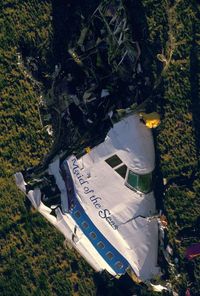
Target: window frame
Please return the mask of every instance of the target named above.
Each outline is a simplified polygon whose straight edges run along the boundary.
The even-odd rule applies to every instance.
[[[102,250],[105,249],[105,244],[101,241],[100,240],[97,244],[97,247]],[[102,247],[98,246],[101,244],[104,246]]]
[[[89,234],[90,238],[93,240],[97,239],[97,234],[93,231],[92,230]],[[93,236],[94,233],[94,238]]]
[[[79,219],[81,216],[81,212],[78,210],[76,210],[74,214],[77,219]],[[78,215],[77,217],[77,213],[79,213]]]
[[[118,270],[120,270],[124,267],[122,262],[120,261],[116,261],[115,266]],[[120,264],[120,267],[116,265]]]
[[[128,167],[117,154],[113,154],[113,155],[105,159],[106,164],[108,164],[122,179],[126,180],[127,173],[129,169]],[[114,157],[119,158],[117,159],[121,162],[115,165],[114,166],[109,163],[108,160],[112,159]],[[122,167],[126,167],[126,173],[124,177],[116,170],[118,170]]]
[[[118,166],[114,168],[115,172],[123,179],[126,180],[127,174],[127,173],[129,170],[128,166],[123,162],[123,163]],[[126,173],[124,177],[118,172],[116,171],[120,168],[122,167],[125,166],[126,168]]]
[[[125,181],[125,185],[132,190],[141,194],[147,194],[153,191],[153,171],[149,173],[145,174],[139,174],[128,168],[127,171]],[[135,175],[139,178],[141,176],[148,175],[152,174],[151,175],[152,182],[150,190],[146,192],[141,191],[139,188],[134,188],[136,187],[130,186],[132,185],[128,183],[128,180],[129,172],[133,173]]]
[[[89,228],[89,224],[85,221],[84,220],[81,224],[81,225],[84,229],[88,229]],[[85,225],[84,226],[84,224],[85,224]],[[86,225],[88,226],[85,226]]]
[[[105,159],[105,162],[113,169],[115,169],[119,166],[123,164],[123,162],[120,157],[116,154],[114,154],[109,157]],[[121,161],[115,165],[114,166],[110,164],[108,160],[109,160],[113,161],[110,159],[115,158],[113,157],[117,158],[117,160]]]
[[[113,260],[114,256],[114,255],[111,251],[107,251],[109,252],[106,252],[106,256],[109,260]],[[112,258],[109,257],[109,254],[113,255],[112,256]]]

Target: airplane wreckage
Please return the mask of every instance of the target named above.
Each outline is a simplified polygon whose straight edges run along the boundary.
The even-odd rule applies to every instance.
[[[66,129],[70,120],[72,105],[76,107],[83,119],[84,128],[97,128],[96,121],[107,122],[104,140],[97,144],[93,142],[93,148],[86,148],[87,153],[78,154],[66,152],[63,148],[60,153],[55,153],[38,173],[32,168],[23,173],[19,172],[15,174],[16,184],[26,195],[33,206],[37,210],[64,235],[67,246],[73,246],[97,272],[105,270],[112,275],[118,278],[127,272],[137,282],[141,281],[147,282],[161,271],[157,265],[159,237],[163,237],[163,229],[156,208],[152,184],[153,173],[155,166],[154,144],[151,129],[146,126],[138,113],[132,111],[131,106],[137,106],[137,102],[129,99],[138,87],[131,86],[135,81],[135,76],[142,71],[138,61],[140,52],[138,43],[130,41],[130,31],[128,27],[126,13],[121,1],[115,1],[103,1],[96,9],[91,18],[92,30],[90,26],[82,30],[75,48],[69,50],[69,60],[77,65],[84,73],[84,82],[77,86],[73,73],[61,74],[57,65],[53,77],[52,87],[47,96],[46,106],[53,109],[55,106]],[[113,119],[118,107],[112,97],[119,78],[123,83],[123,92],[128,98],[122,113],[124,117],[114,123]],[[97,106],[103,103],[105,115],[99,115]],[[93,66],[97,59],[101,60],[101,64],[94,74]],[[59,138],[56,143],[63,140]]]

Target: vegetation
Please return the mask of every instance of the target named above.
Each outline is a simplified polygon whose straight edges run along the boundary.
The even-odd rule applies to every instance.
[[[17,190],[12,176],[14,172],[37,164],[47,152],[51,143],[47,133],[42,128],[39,118],[38,106],[40,97],[42,93],[42,86],[35,78],[39,78],[44,84],[49,82],[45,77],[51,65],[50,61],[52,34],[52,24],[51,19],[52,7],[50,1],[28,0],[30,1],[7,0],[1,1],[0,8],[1,31],[0,40],[1,47],[0,51],[1,61],[0,77],[1,93],[1,151],[1,192],[0,205],[1,209],[0,224],[1,265],[0,280],[0,295],[71,295],[78,291],[77,295],[93,295],[95,290],[93,278],[93,272],[75,252],[71,250],[66,251],[63,247],[63,237],[55,230],[50,227],[41,216],[24,204],[26,198]],[[29,56],[34,57],[37,68],[33,76],[25,65]]]
[[[81,4],[78,0],[74,5],[70,1],[30,0],[2,0],[0,4],[0,22],[1,26],[0,43],[0,53],[1,63],[0,72],[1,108],[0,112],[1,124],[1,153],[0,244],[1,248],[0,261],[0,295],[110,295],[154,295],[142,286],[134,286],[127,277],[118,280],[110,281],[107,275],[96,275],[80,256],[73,250],[65,250],[62,245],[63,237],[25,202],[25,197],[17,190],[12,177],[13,173],[26,167],[37,165],[51,147],[51,140],[41,124],[38,109],[41,95],[49,88],[49,77],[58,61],[65,68],[65,54],[69,37],[79,32],[80,11]],[[169,224],[168,237],[174,252],[172,259],[178,258],[178,262],[173,268],[169,268],[166,279],[170,281],[179,295],[185,295],[186,288],[190,288],[191,295],[197,295],[200,290],[200,257],[190,262],[184,259],[185,249],[192,243],[197,242],[199,238],[200,194],[200,141],[200,106],[198,84],[199,79],[198,66],[198,53],[199,37],[197,28],[199,12],[196,1],[182,0],[134,0],[130,0],[125,3],[129,9],[129,18],[137,32],[133,29],[133,38],[139,41],[141,48],[141,59],[145,75],[150,77],[152,87],[151,89],[152,105],[162,116],[162,123],[155,133],[157,156],[158,178],[157,184],[158,192],[158,203],[164,203],[164,209]],[[88,5],[82,4],[84,9],[92,9],[97,1],[87,1]],[[69,13],[68,18],[63,12],[68,9]],[[167,185],[162,184],[162,178],[166,179]]]
[[[151,50],[152,60],[152,72],[154,76],[154,81],[159,81],[157,89],[153,91],[155,104],[162,117],[162,123],[156,132],[157,152],[157,160],[160,173],[160,177],[165,179],[166,184],[162,187],[164,207],[169,223],[169,241],[174,251],[173,258],[178,258],[178,262],[174,268],[169,268],[169,278],[180,295],[184,295],[187,287],[190,287],[191,295],[197,295],[200,288],[200,257],[189,263],[185,258],[185,249],[193,243],[198,242],[200,233],[199,225],[200,209],[200,173],[199,175],[200,161],[199,155],[200,105],[198,89],[199,74],[197,70],[199,60],[198,49],[199,35],[197,34],[198,18],[198,10],[195,1],[160,1],[159,5],[154,1],[142,1],[146,12],[147,22],[149,33],[148,45]],[[156,60],[156,56],[163,63],[161,71],[160,68],[160,63]],[[159,79],[159,72],[162,76],[162,81]]]

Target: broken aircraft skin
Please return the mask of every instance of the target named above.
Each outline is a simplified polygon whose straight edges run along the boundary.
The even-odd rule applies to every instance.
[[[45,125],[52,126],[55,146],[57,152],[61,150],[67,151],[75,149],[74,143],[78,137],[78,133],[84,136],[80,140],[80,143],[83,139],[89,145],[94,145],[94,139],[98,134],[100,138],[95,140],[95,144],[104,138],[108,130],[111,126],[108,114],[114,112],[118,109],[122,109],[142,103],[145,97],[144,91],[148,93],[149,85],[149,77],[144,77],[139,59],[140,55],[140,48],[138,42],[133,40],[130,28],[128,24],[126,10],[121,0],[113,0],[111,1],[101,1],[101,3],[91,14],[88,19],[81,14],[81,31],[78,37],[69,41],[64,68],[63,69],[61,64],[55,65],[55,71],[51,76],[52,82],[51,87],[43,97],[42,103],[40,106],[41,113],[51,115],[44,119],[41,117]],[[86,132],[86,137],[82,134]]]
[[[96,271],[106,270],[113,276],[118,277],[127,272],[141,281],[147,281],[153,278],[160,271],[157,265],[158,243],[158,220],[156,214],[155,200],[152,188],[152,174],[154,170],[154,146],[151,131],[140,120],[139,116],[135,114],[126,117],[114,125],[108,133],[104,141],[79,158],[72,154],[65,159],[58,155],[49,163],[48,167],[38,178],[31,181],[26,181],[21,173],[15,173],[16,184],[27,196],[35,208],[63,234],[68,244],[70,243],[88,262]]]
[[[94,116],[94,110],[103,102],[102,97],[109,102],[109,106],[118,104],[120,107],[124,108],[133,103],[133,96],[137,101],[138,93],[136,82],[141,75],[141,66],[139,62],[140,50],[138,42],[132,40],[132,36],[131,31],[128,25],[126,11],[121,0],[114,0],[110,1],[102,1],[101,3],[90,16],[89,23],[82,14],[82,28],[80,34],[75,40],[69,41],[66,59],[65,71],[58,65],[55,66],[55,71],[52,75],[52,86],[44,99],[46,106],[50,108],[59,106],[60,113],[68,109],[73,112],[75,108],[77,112],[81,112],[86,124],[90,125],[99,119]],[[106,89],[106,94],[102,95],[102,89]],[[117,98],[120,98],[121,102]]]
[[[125,79],[127,79],[127,76],[132,77],[138,57],[137,47],[136,42],[131,41],[131,32],[127,22],[127,17],[125,9],[121,1],[114,0],[112,1],[102,1],[93,13],[87,26],[84,26],[75,47],[68,49],[72,59],[86,69],[86,73],[91,80],[91,76],[97,81],[101,75],[97,75],[93,72],[95,64],[95,72],[107,71],[103,74],[110,77],[115,73]],[[105,63],[107,67],[102,67]]]
[[[15,173],[16,185],[24,192],[34,207],[64,235],[67,245],[73,246],[97,272],[105,270],[117,278],[127,272],[134,280],[147,282],[160,272],[157,265],[158,243],[158,219],[152,185],[152,174],[155,167],[153,138],[150,130],[140,121],[140,117],[136,114],[126,114],[123,119],[114,124],[112,115],[118,109],[137,105],[136,86],[136,74],[142,72],[138,61],[140,54],[139,44],[131,41],[131,35],[127,22],[125,10],[120,0],[102,1],[102,3],[95,9],[88,27],[84,27],[75,45],[69,45],[68,52],[69,69],[67,73],[63,72],[60,65],[56,66],[52,78],[52,86],[47,95],[43,105],[49,110],[53,110],[50,117],[54,122],[57,115],[57,131],[53,124],[55,139],[53,152],[36,168],[32,168],[23,173]],[[62,146],[64,130],[73,133],[71,126],[73,121],[81,126],[79,133],[92,127],[96,134],[100,134],[97,127],[101,125],[103,130],[104,139],[99,145],[91,138],[93,148],[83,155],[72,153],[74,140]],[[75,78],[76,67],[80,68],[81,78]],[[75,71],[70,67],[70,63],[75,66]],[[117,91],[120,84],[121,90]],[[80,148],[84,145],[80,142]],[[78,113],[78,123],[76,122]]]

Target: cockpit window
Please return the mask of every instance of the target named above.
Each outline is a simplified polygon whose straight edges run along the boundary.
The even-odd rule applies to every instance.
[[[143,193],[147,193],[151,191],[152,191],[152,173],[141,175],[139,175],[135,173],[130,170],[129,169],[127,180],[127,184],[130,188],[134,190],[135,189]]]
[[[120,166],[116,169],[115,170],[123,179],[125,179],[127,170],[127,166],[125,164]]]
[[[116,154],[112,156],[105,160],[107,164],[111,166],[113,168],[117,166],[122,163],[122,161]]]

